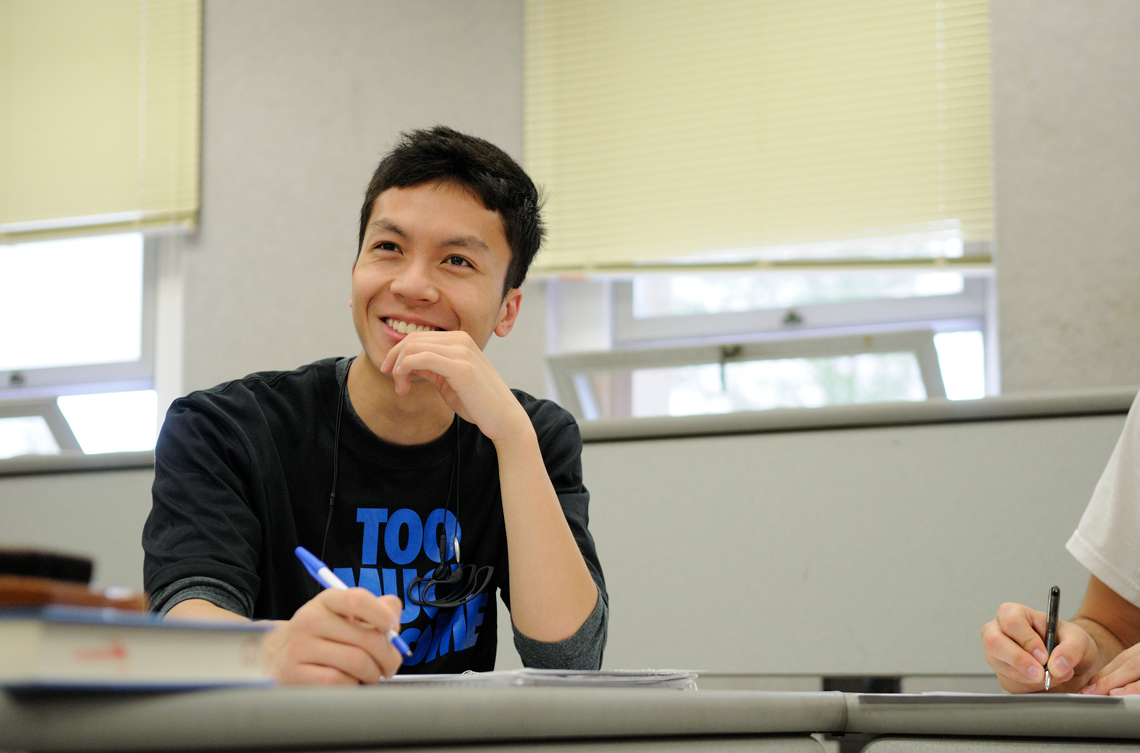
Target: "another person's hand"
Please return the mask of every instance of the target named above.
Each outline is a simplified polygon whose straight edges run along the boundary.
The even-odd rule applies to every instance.
[[[1051,690],[1075,691],[1077,686],[1061,688],[1067,683],[1082,680],[1096,665],[1098,654],[1097,644],[1085,630],[1072,622],[1058,621],[1057,632],[1058,642],[1050,656],[1045,652],[1046,614],[1019,604],[1007,603],[1000,606],[995,619],[985,624],[981,632],[986,653],[987,664],[994,670],[1002,687],[1013,693],[1044,691],[1044,674],[1047,657],[1051,680]]]
[[[280,621],[266,637],[263,650],[266,670],[270,677],[282,684],[319,684],[332,685],[371,684],[395,674],[402,661],[400,654],[390,643],[386,635],[387,629],[398,629],[402,604],[395,596],[376,596],[364,589],[354,588],[346,590],[326,589],[302,606],[289,621]]]
[[[1140,643],[1123,651],[1119,654],[1099,672],[1091,678],[1089,683],[1078,691],[1085,694],[1106,695],[1123,695],[1140,693]]]

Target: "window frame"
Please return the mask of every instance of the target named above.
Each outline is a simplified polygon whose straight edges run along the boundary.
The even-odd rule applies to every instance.
[[[85,454],[56,401],[59,396],[154,389],[158,395],[158,416],[160,425],[170,402],[181,393],[183,251],[184,233],[169,232],[143,232],[142,316],[140,358],[133,361],[21,370],[0,371],[0,417],[40,416],[44,418],[60,449],[60,454],[17,456],[0,460],[0,476],[102,468],[136,468],[153,464],[153,450]],[[10,385],[12,374],[22,374],[24,384]]]
[[[43,418],[59,447],[61,453],[82,453],[81,447],[77,439],[54,397],[0,401],[0,419],[9,418],[39,417]],[[1,462],[5,462],[11,459],[5,458]]]
[[[962,293],[901,298],[878,298],[726,313],[638,318],[634,314],[632,280],[615,281],[612,287],[613,339],[615,347],[637,346],[648,343],[677,342],[694,339],[712,341],[764,335],[795,336],[805,333],[838,333],[856,330],[861,332],[884,327],[896,329],[926,326],[933,322],[942,322],[955,329],[968,322],[983,325],[987,315],[987,281],[980,277],[967,275]]]
[[[155,237],[143,233],[142,309],[140,355],[137,360],[105,363],[9,370],[0,370],[0,406],[36,398],[54,398],[63,395],[153,389],[155,372],[156,326],[158,275],[158,245]],[[40,415],[33,413],[21,415]]]
[[[922,329],[860,334],[756,340],[717,344],[686,345],[660,348],[632,348],[593,352],[571,353],[548,356],[547,361],[555,382],[560,404],[581,420],[597,420],[601,418],[593,388],[587,375],[592,371],[617,371],[702,365],[741,363],[798,358],[813,358],[906,352],[915,354],[927,398],[945,398],[945,391],[933,338],[934,329]]]
[[[607,331],[588,337],[562,332],[563,323],[578,322],[558,309],[564,300],[582,308],[583,297],[560,287],[564,281],[554,278],[548,281],[549,330],[551,347],[545,360],[558,401],[580,420],[596,420],[601,416],[588,374],[592,371],[614,371],[807,357],[832,357],[865,353],[912,352],[916,357],[928,399],[947,396],[933,336],[944,332],[981,331],[985,341],[986,394],[998,394],[995,294],[992,267],[969,268],[929,265],[929,271],[953,271],[965,277],[961,293],[900,298],[878,298],[726,313],[643,317],[634,317],[633,278],[627,275],[591,279],[600,285],[600,317],[594,316],[594,328],[600,320]],[[601,396],[618,404],[629,400],[629,385],[614,382],[612,396]],[[591,342],[595,349],[561,351],[557,345],[562,341]],[[908,268],[918,274],[924,268]],[[678,270],[686,274],[701,270]]]

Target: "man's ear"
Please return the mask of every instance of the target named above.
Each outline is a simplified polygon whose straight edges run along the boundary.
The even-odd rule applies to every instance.
[[[513,288],[508,293],[501,307],[499,315],[499,319],[494,329],[494,333],[500,337],[504,337],[512,330],[518,315],[521,303],[521,291],[517,288]]]

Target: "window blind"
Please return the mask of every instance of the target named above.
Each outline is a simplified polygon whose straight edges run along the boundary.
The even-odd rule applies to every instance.
[[[535,270],[582,271],[628,268],[655,262],[715,262],[812,256],[824,258],[957,256],[970,249],[987,249],[992,233],[988,5],[982,0],[527,0],[525,64],[525,164],[547,193],[548,246],[536,261]]]
[[[199,209],[199,154],[201,22],[201,0],[100,0],[91,3],[68,0],[0,0],[0,244],[54,235],[151,228],[161,226],[194,227]]]

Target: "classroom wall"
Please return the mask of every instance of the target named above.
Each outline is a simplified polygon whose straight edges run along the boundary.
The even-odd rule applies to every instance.
[[[520,159],[522,146],[522,3],[518,0],[408,0],[317,2],[310,0],[247,0],[239,3],[206,1],[204,20],[201,230],[185,243],[184,391],[206,387],[256,370],[292,368],[324,356],[354,354],[359,348],[347,306],[362,193],[378,160],[401,130],[443,123],[489,139]],[[543,387],[539,350],[512,374],[522,386]]]
[[[141,531],[151,506],[150,493],[153,469],[138,469],[11,476],[0,476],[0,547],[34,547],[71,553],[91,558],[94,562],[93,583],[98,588],[119,587],[141,590],[143,559]]]
[[[1124,424],[1122,414],[915,425],[902,425],[592,443],[583,450],[583,467],[592,492],[590,521],[606,575],[612,605],[606,668],[657,666],[699,667],[711,673],[855,675],[987,675],[979,632],[1002,601],[1015,601],[1044,609],[1050,586],[1061,587],[1065,616],[1076,611],[1089,574],[1064,550]]]
[[[1140,156],[1140,5],[1135,0],[992,0],[992,76],[997,279],[1003,393],[1140,384]]]

